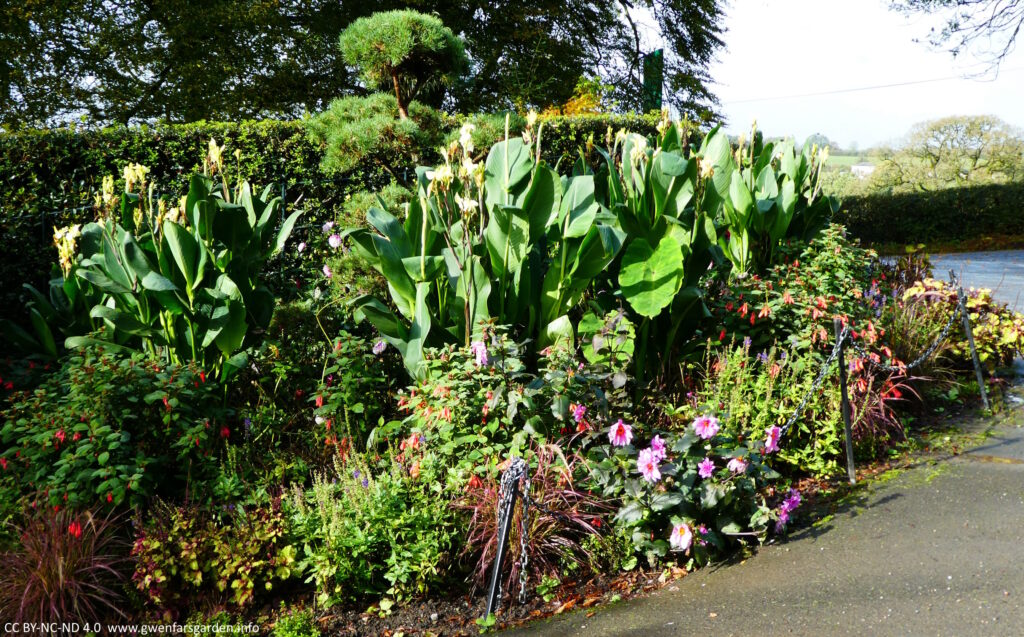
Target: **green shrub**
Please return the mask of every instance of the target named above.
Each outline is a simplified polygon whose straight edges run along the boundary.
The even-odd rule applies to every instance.
[[[195,365],[162,364],[137,353],[129,356],[105,352],[101,347],[73,353],[61,369],[48,378],[38,389],[15,394],[0,414],[4,423],[0,436],[4,446],[0,484],[4,500],[44,493],[46,502],[76,507],[103,503],[142,505],[153,495],[180,497],[191,486],[193,497],[201,497],[203,480],[215,471],[217,453],[228,440],[240,433],[231,429],[227,412],[222,405],[222,388]]]
[[[217,605],[229,604],[237,608],[248,606],[259,595],[271,590],[276,582],[288,580],[295,572],[297,551],[286,538],[286,522],[280,510],[273,506],[226,513],[221,521],[193,507],[157,505],[145,521],[137,521],[138,530],[132,553],[136,566],[132,581],[148,602],[157,610],[199,606],[204,602]]]
[[[291,609],[280,614],[275,622],[272,633],[272,637],[320,637],[320,631],[315,622],[313,612],[308,609]],[[284,607],[282,602],[282,612]]]
[[[1024,235],[1024,217],[1019,213],[1024,206],[1024,182],[1000,184],[907,193],[881,193],[845,198],[835,220],[846,226],[852,235],[867,243],[897,245],[928,244],[934,242],[959,242],[989,236]]]
[[[398,119],[398,105],[395,97],[386,93],[375,93],[365,97],[346,97],[333,101],[327,110],[307,122],[310,139],[325,152],[320,166],[326,174],[343,173],[351,171],[364,163],[382,167],[395,178],[407,181],[402,169],[426,158],[434,156],[434,147],[440,143],[443,128],[444,116],[434,109],[414,101],[409,106],[409,118]]]
[[[695,392],[690,402],[674,415],[684,423],[711,409],[722,415],[723,431],[748,440],[763,440],[771,427],[781,427],[792,414],[810,388],[820,368],[821,359],[812,353],[771,349],[754,357],[747,347],[739,346],[714,353],[709,349],[704,382]],[[780,443],[777,467],[785,466],[789,473],[807,473],[818,476],[828,476],[837,472],[842,459],[844,434],[839,403],[838,373],[833,369],[825,379],[820,390],[812,394],[802,415]]]
[[[461,543],[462,532],[459,517],[451,508],[445,468],[425,446],[417,443],[405,446],[403,453],[382,461],[378,469],[354,456],[344,465],[336,464],[334,471],[315,474],[312,488],[307,494],[298,490],[290,501],[292,524],[295,532],[305,546],[301,564],[317,591],[320,603],[327,605],[364,597],[385,595],[399,599],[425,593],[452,575],[448,570]]]

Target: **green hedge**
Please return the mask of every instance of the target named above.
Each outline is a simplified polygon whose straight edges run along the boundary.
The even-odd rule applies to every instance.
[[[959,242],[991,236],[1024,234],[1024,182],[1001,185],[990,185],[922,192],[870,195],[844,198],[836,221],[844,224],[853,235],[870,244],[909,244],[941,242]]]
[[[25,318],[21,309],[25,299],[22,283],[31,283],[42,290],[51,275],[57,252],[52,244],[53,228],[92,220],[91,200],[105,174],[120,176],[123,165],[134,162],[149,166],[162,194],[178,196],[186,191],[188,176],[199,169],[211,137],[226,145],[226,162],[230,176],[240,175],[259,187],[271,184],[283,189],[289,210],[297,207],[306,211],[294,236],[295,244],[325,221],[337,218],[347,197],[362,190],[382,188],[390,179],[380,166],[367,165],[341,175],[326,176],[319,168],[322,151],[307,138],[302,121],[249,121],[237,123],[210,123],[93,129],[26,130],[0,135],[0,180],[4,195],[0,202],[0,281],[0,317],[23,323]],[[591,133],[600,144],[609,126],[654,135],[657,116],[649,115],[555,117],[545,121],[543,147],[552,165],[563,155],[574,158],[577,149]],[[292,269],[287,262],[274,264],[278,271],[277,289],[292,287],[285,280]],[[448,118],[449,128],[456,130],[462,118]],[[242,153],[236,167],[234,153],[236,149]]]

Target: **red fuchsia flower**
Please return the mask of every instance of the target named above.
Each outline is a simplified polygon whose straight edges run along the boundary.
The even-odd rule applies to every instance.
[[[756,319],[756,315],[753,313],[751,313],[750,318],[750,324],[753,325],[755,324]]]
[[[769,371],[770,377],[773,379],[777,377],[781,370],[780,366],[776,363],[773,363]]]
[[[640,451],[637,460],[638,469],[648,483],[655,483],[660,480],[661,476],[658,462],[652,449],[648,448]]]
[[[730,301],[726,303],[725,308],[728,311],[732,311],[734,306],[733,302]]]
[[[220,430],[220,436],[225,439],[229,438],[230,434],[230,429],[226,426],[222,426]]]
[[[746,472],[749,463],[746,459],[738,457],[734,457],[727,462],[727,467],[730,472],[734,474],[742,474]]]
[[[713,416],[702,415],[698,417],[693,421],[692,425],[696,434],[702,439],[707,440],[712,438],[716,435],[720,428],[717,418]]]
[[[679,524],[674,526],[670,534],[670,544],[673,549],[680,551],[685,551],[689,549],[693,540],[693,532],[688,524]]]
[[[163,404],[166,411],[171,411],[171,407],[169,404],[168,398],[165,395],[162,399]]]
[[[698,474],[701,478],[706,479],[712,477],[715,469],[715,464],[710,458],[706,457],[698,464]]]
[[[81,435],[79,432],[75,432],[73,435],[72,440],[73,442],[77,442],[81,437]]]
[[[6,458],[2,457],[0,457],[0,466],[3,470],[7,470],[8,466],[8,462]]]
[[[317,395],[315,400],[315,404],[317,408],[321,408],[323,406],[324,402],[323,395],[322,394],[318,395]]]
[[[481,487],[482,483],[479,477],[474,474],[470,478],[467,485],[470,488],[476,489]]]
[[[82,534],[82,528],[80,523],[77,520],[70,523],[68,527],[68,534],[77,539],[81,538]]]
[[[14,385],[12,381],[9,381],[4,384],[5,389],[9,391],[14,389]]]
[[[61,445],[65,440],[66,439],[66,435],[63,429],[60,429],[55,433],[55,437]]]
[[[585,420],[581,420],[578,424],[576,429],[577,433],[584,433],[590,430],[590,424]]]
[[[749,312],[749,307],[748,303],[745,302],[740,306],[739,311],[740,315],[745,318],[747,313]]]
[[[766,303],[761,309],[758,313],[758,318],[762,318],[769,317],[771,313],[770,307]]]
[[[107,502],[110,503],[113,501],[113,497],[112,492],[108,492],[106,499]]]
[[[629,445],[633,436],[631,427],[619,419],[611,428],[609,434],[609,440],[613,446],[623,447]]]
[[[665,442],[658,434],[651,439],[650,448],[657,462],[664,460],[667,454]]]
[[[199,376],[202,383],[206,383],[206,378],[205,371],[201,370],[199,372]]]
[[[781,428],[777,426],[773,426],[767,430],[767,437],[765,443],[765,453],[773,453],[779,450],[778,444],[782,433]]]
[[[726,330],[724,329],[722,329],[720,333],[719,338],[720,341],[724,341],[726,334]]]

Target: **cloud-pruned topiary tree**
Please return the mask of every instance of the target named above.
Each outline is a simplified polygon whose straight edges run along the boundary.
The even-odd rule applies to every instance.
[[[424,90],[439,85],[449,85],[468,71],[469,64],[462,41],[436,17],[411,10],[399,10],[374,14],[355,21],[340,35],[339,45],[346,63],[357,68],[361,77],[369,87],[393,91],[398,104],[399,117],[407,120],[409,105]]]
[[[416,148],[434,148],[444,140],[445,115],[416,99],[418,95],[450,85],[468,70],[468,61],[462,41],[436,17],[409,10],[400,10],[374,14],[351,23],[339,37],[339,47],[347,63],[356,68],[367,88],[378,91],[362,97],[344,97],[333,101],[325,111],[310,119],[307,126],[309,137],[325,149],[321,167],[328,173],[346,172],[361,164],[370,163],[390,173],[396,181],[403,182],[401,168],[424,161],[416,155]]]

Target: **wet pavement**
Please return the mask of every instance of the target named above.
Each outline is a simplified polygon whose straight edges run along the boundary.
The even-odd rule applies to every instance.
[[[936,278],[946,279],[951,268],[963,279],[966,286],[992,288],[996,299],[1008,304],[1017,311],[1024,312],[1024,250],[982,252],[936,255],[932,255],[933,271]]]
[[[647,597],[610,606],[588,617],[582,612],[531,625],[508,635],[648,636],[717,635],[925,635],[1024,635],[1024,448],[1024,415],[1019,397],[1010,398],[1014,407],[983,444],[959,457],[910,469],[891,480],[871,485],[860,501],[849,503],[831,518],[796,532],[782,543],[760,548],[754,556],[742,562],[703,569]],[[985,425],[981,421],[964,422],[968,429]]]

